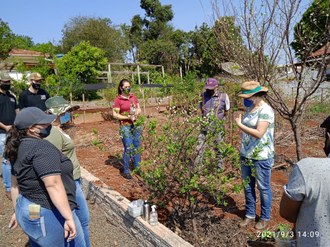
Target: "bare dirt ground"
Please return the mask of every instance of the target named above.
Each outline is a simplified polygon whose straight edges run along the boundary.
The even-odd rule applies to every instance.
[[[119,127],[117,122],[111,121],[105,121],[96,113],[87,113],[84,118],[77,119],[75,127],[67,130],[74,139],[81,164],[95,176],[130,200],[140,199],[147,199],[148,192],[140,178],[136,174],[132,180],[126,180],[120,175],[122,150],[123,151],[122,143],[119,137]],[[238,229],[238,224],[240,220],[244,215],[244,192],[237,194],[228,194],[227,200],[230,204],[226,207],[221,207],[211,206],[211,211],[202,211],[196,221],[198,232],[197,236],[193,233],[191,226],[185,226],[185,230],[169,226],[165,215],[160,212],[160,220],[178,234],[182,237],[196,246],[262,246],[260,242],[254,241],[261,234],[252,227],[246,230]],[[287,123],[282,121],[277,123],[276,140],[276,159],[274,167],[282,167],[273,170],[272,175],[273,204],[272,219],[268,228],[271,231],[276,231],[279,223],[289,223],[279,216],[279,204],[283,191],[283,185],[287,182],[290,169],[290,164],[295,156],[295,146],[291,132]],[[305,156],[323,157],[323,132],[318,126],[323,119],[318,120],[314,119],[306,122],[303,127],[303,151]],[[150,107],[146,109],[146,115],[161,119],[165,116],[157,112],[155,107]],[[209,221],[212,224],[204,224]],[[99,142],[99,146],[94,144]]]
[[[91,247],[105,247],[109,246],[122,247],[134,247],[138,245],[135,239],[119,228],[107,220],[105,212],[96,204],[92,204],[89,200],[89,208],[91,221],[90,224],[90,231]],[[8,229],[8,224],[13,211],[12,208],[12,203],[6,198],[4,189],[0,187],[0,199],[1,197],[0,206],[0,247],[23,247],[28,246],[28,239],[21,229],[17,228],[13,230]]]
[[[85,112],[79,111],[74,126],[65,130],[74,140],[81,165],[95,176],[130,200],[142,198],[147,200],[148,192],[142,180],[136,175],[130,180],[126,180],[120,175],[121,159],[123,148],[119,135],[119,126],[117,122],[105,121],[101,116],[100,111],[104,112],[108,109],[90,109]],[[220,207],[212,206],[210,211],[201,212],[195,223],[198,229],[198,233],[194,235],[189,225],[184,229],[170,228],[195,246],[274,246],[256,241],[260,233],[251,227],[245,230],[238,228],[238,223],[244,215],[244,193],[236,194],[228,194],[227,200],[230,204],[226,207]],[[289,169],[282,169],[290,166],[289,162],[295,155],[294,143],[287,123],[278,123],[276,132],[277,138],[275,167],[282,166],[282,168],[273,170],[272,177],[273,203],[272,218],[268,228],[271,232],[276,230],[279,223],[288,223],[279,216],[279,203],[283,190],[283,185],[287,182]],[[91,238],[93,246],[136,246],[136,243],[121,231],[106,222],[103,212],[95,205],[90,204],[91,216]],[[322,130],[318,128],[319,124],[324,119],[314,120],[305,123],[303,131],[303,151],[305,156],[324,157],[322,148],[323,144]],[[4,198],[0,205],[0,246],[23,246],[27,238],[19,231],[12,232],[7,229],[8,215],[11,211],[9,203]],[[147,108],[146,115],[160,118],[164,117],[154,108]],[[166,225],[166,216],[160,212],[160,220]],[[3,191],[1,191],[0,198],[3,198]]]

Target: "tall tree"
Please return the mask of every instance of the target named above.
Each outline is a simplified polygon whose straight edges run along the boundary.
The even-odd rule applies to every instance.
[[[122,61],[126,52],[127,48],[127,44],[122,33],[120,29],[113,26],[110,19],[106,18],[94,18],[78,16],[70,19],[69,23],[66,23],[62,31],[63,35],[62,44],[64,52],[68,52],[73,47],[83,41],[88,41],[91,45],[99,48],[103,50],[105,54],[109,61]]]
[[[60,47],[55,45],[51,42],[46,42],[48,43],[39,43],[33,46],[33,50],[41,52],[45,54],[49,54],[52,58],[53,57],[58,53],[59,53],[61,49]]]
[[[168,23],[172,20],[174,16],[171,5],[161,5],[160,1],[158,0],[141,0],[140,5],[141,8],[145,10],[146,14],[145,19],[144,17],[143,22],[146,28],[145,31],[144,36],[145,34],[145,39],[149,40],[150,39],[154,39],[154,40],[159,38],[165,34],[168,28]]]
[[[303,15],[301,20],[295,25],[294,30],[294,39],[291,44],[295,51],[297,56],[303,59],[310,56],[312,52],[320,48],[330,41],[330,26],[329,24],[330,20],[329,16],[330,10],[330,0],[314,0],[310,7],[305,11]]]
[[[179,39],[178,32],[183,35],[183,32],[178,31],[174,31],[172,26],[168,23],[173,19],[174,15],[170,5],[161,5],[160,0],[140,0],[140,7],[145,10],[145,16],[142,18],[141,16],[137,15],[133,17],[131,27],[129,33],[129,38],[134,59],[137,62],[146,62],[152,64],[162,64],[170,72],[177,71],[180,63],[180,49],[183,43],[183,39]]]
[[[138,15],[136,15],[132,18],[131,23],[132,23],[130,28],[128,32],[128,36],[130,45],[130,51],[132,55],[133,59],[134,63],[135,62],[140,60],[139,53],[139,49],[143,41],[143,22],[142,18]]]
[[[0,60],[5,58],[8,57],[8,54],[12,47],[12,40],[14,35],[11,30],[7,23],[0,19]]]
[[[239,27],[244,43],[241,45],[234,40],[230,40],[228,35],[216,35],[220,42],[226,44],[227,52],[223,54],[229,59],[238,63],[245,73],[247,79],[257,80],[262,84],[267,86],[271,89],[267,99],[274,109],[286,120],[290,123],[296,145],[297,160],[303,158],[301,139],[301,123],[306,104],[308,102],[324,80],[326,66],[325,53],[316,63],[310,63],[304,57],[299,64],[295,64],[295,56],[294,52],[291,48],[293,34],[292,32],[295,18],[302,9],[301,0],[265,0],[261,5],[255,1],[244,0],[240,0],[235,4],[241,8],[237,8],[232,5],[227,8],[222,8],[229,11],[229,15],[236,17],[235,21]],[[277,85],[279,79],[278,64],[284,64],[293,71],[292,76],[296,85],[290,102],[282,88]],[[218,7],[214,9],[214,13],[220,18],[220,10]],[[223,0],[224,6],[228,7],[227,2]],[[227,30],[223,28],[223,33]],[[310,75],[315,72],[315,76]],[[213,6],[220,6],[216,4]]]
[[[31,37],[23,35],[15,35],[15,33],[12,37],[11,43],[11,47],[14,48],[26,49],[30,49],[34,47],[34,42],[33,42]]]

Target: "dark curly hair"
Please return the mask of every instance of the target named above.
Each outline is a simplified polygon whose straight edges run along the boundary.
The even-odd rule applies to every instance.
[[[18,149],[22,139],[27,136],[27,129],[21,130],[17,129],[14,125],[11,130],[8,133],[5,145],[4,153],[4,157],[9,160],[12,165],[14,164],[17,158],[17,155]]]

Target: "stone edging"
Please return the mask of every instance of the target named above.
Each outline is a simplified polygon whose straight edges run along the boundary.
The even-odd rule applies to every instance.
[[[85,169],[81,167],[82,179],[82,187],[89,200],[98,204],[105,212],[110,223],[119,227],[128,233],[128,234],[137,239],[141,246],[162,246],[167,247],[171,246],[190,247],[192,245],[184,240],[166,227],[160,223],[156,226],[152,226],[140,217],[133,218],[128,213],[128,205],[130,201],[114,190],[108,187],[101,181],[90,173]]]

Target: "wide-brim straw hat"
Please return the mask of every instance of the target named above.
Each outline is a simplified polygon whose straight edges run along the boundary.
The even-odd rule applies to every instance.
[[[52,114],[57,115],[61,115],[66,112],[71,112],[76,110],[80,108],[78,105],[71,106],[68,101],[63,98],[63,96],[55,96],[51,97],[45,101],[45,104],[48,110],[47,111]]]
[[[255,81],[246,81],[241,84],[241,92],[238,96],[242,98],[248,98],[252,97],[255,94],[261,92],[268,92],[268,88],[260,85],[260,83]]]

